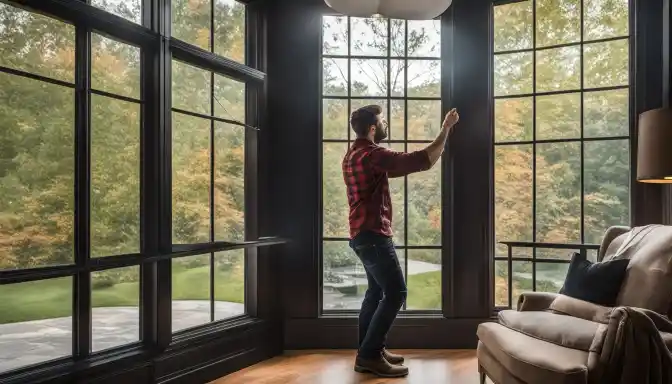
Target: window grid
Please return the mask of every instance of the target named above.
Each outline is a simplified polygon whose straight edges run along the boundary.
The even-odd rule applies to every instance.
[[[408,96],[408,72],[409,62],[437,61],[442,59],[438,56],[409,56],[408,47],[409,21],[403,21],[404,33],[404,56],[392,55],[392,19],[387,19],[386,56],[352,54],[352,17],[347,17],[347,54],[321,54],[322,62],[326,60],[347,60],[347,95],[327,95],[322,92],[322,101],[335,100],[342,100],[347,102],[348,119],[352,109],[352,99],[360,100],[385,101],[386,118],[388,122],[388,137],[382,144],[402,144],[405,152],[409,152],[409,144],[430,144],[432,140],[409,139],[408,134],[409,115],[408,110],[408,101],[442,101],[440,96],[434,97]],[[352,64],[353,60],[385,60],[387,69],[386,94],[382,96],[352,95]],[[408,176],[403,177],[404,197],[403,201],[404,223],[403,245],[395,245],[396,249],[404,253],[403,268],[405,281],[408,287],[408,250],[442,250],[442,245],[409,245],[408,236],[408,205]],[[404,114],[403,123],[404,135],[403,139],[391,139],[394,135],[391,120],[392,101],[404,101]],[[398,96],[392,95],[392,80],[391,76],[392,64],[394,60],[402,60],[404,68],[404,88],[403,95]],[[349,147],[354,141],[348,120],[347,127],[347,139],[321,138],[322,144],[329,143],[341,143]],[[324,259],[324,244],[331,242],[349,242],[349,237],[324,236],[324,230],[320,232],[322,255],[322,263]],[[335,310],[325,309],[321,306],[323,312],[355,312],[359,310]],[[426,310],[408,310],[406,301],[401,310],[412,312],[429,312]],[[320,216],[324,219],[324,208],[322,207]],[[428,311],[433,312],[440,311],[441,307]],[[323,275],[325,271],[323,265],[321,273]],[[321,178],[324,176],[321,170]],[[322,277],[321,283],[325,282]]]
[[[35,363],[25,360],[13,366],[0,366],[0,381],[33,374],[35,367],[61,370],[62,366],[100,356],[126,352],[142,354],[145,347],[164,349],[170,344],[170,304],[158,298],[167,296],[170,263],[173,259],[284,243],[281,239],[273,238],[253,240],[238,243],[218,242],[189,246],[174,245],[172,251],[169,237],[164,236],[165,228],[158,217],[170,217],[170,198],[159,197],[158,190],[165,189],[166,176],[164,143],[159,143],[164,136],[164,129],[170,134],[170,124],[162,124],[163,117],[170,116],[170,96],[165,100],[165,91],[170,89],[170,73],[164,78],[164,68],[170,68],[170,50],[182,59],[195,56],[198,66],[224,73],[254,87],[265,79],[265,74],[259,70],[185,49],[184,44],[171,38],[156,20],[170,20],[170,6],[160,2],[138,1],[143,25],[89,5],[35,1],[29,0],[26,6],[40,12],[27,11],[10,3],[0,5],[5,12],[21,12],[49,19],[72,30],[64,59],[71,68],[65,71],[72,74],[64,80],[51,69],[63,70],[51,61],[44,61],[48,67],[16,66],[14,62],[0,64],[0,75],[66,89],[72,92],[72,121],[65,122],[72,132],[67,152],[72,154],[71,191],[72,207],[66,208],[73,226],[63,230],[72,235],[70,258],[55,263],[30,262],[28,267],[0,269],[0,288],[19,288],[21,283],[68,281],[68,315],[71,319],[65,356],[39,356]],[[132,104],[137,107],[138,153],[140,162],[134,165],[139,175],[138,224],[142,233],[137,241],[138,252],[130,253],[114,251],[99,255],[93,254],[91,233],[92,193],[91,135],[103,129],[99,124],[92,126],[92,118],[99,116],[91,102],[98,96],[102,100]],[[141,275],[138,287],[138,340],[110,348],[108,343],[98,344],[92,322],[92,278],[106,272],[117,272],[123,269]],[[99,86],[92,80],[94,55],[91,37],[99,35],[118,44],[138,48],[139,76],[132,86],[138,90],[137,94],[128,95],[114,87]],[[246,116],[246,123],[213,116],[211,120],[242,126],[256,124],[257,117]],[[217,329],[243,323],[228,318]],[[257,111],[249,102],[256,98],[245,97],[245,107]],[[258,60],[255,45],[251,59]],[[31,19],[20,18],[21,23]],[[179,339],[192,337],[185,334]]]
[[[493,152],[499,147],[514,145],[531,145],[532,149],[532,242],[537,242],[537,145],[551,143],[567,143],[576,142],[580,143],[580,224],[579,234],[581,244],[585,243],[585,189],[584,148],[586,142],[601,142],[613,140],[630,140],[630,135],[618,135],[594,137],[585,137],[584,126],[584,97],[587,93],[604,91],[629,90],[630,84],[599,87],[585,87],[584,54],[586,45],[623,41],[629,41],[631,35],[625,34],[606,38],[585,40],[585,23],[584,19],[585,9],[584,0],[580,0],[579,22],[580,26],[580,33],[579,40],[575,42],[549,45],[537,47],[537,0],[522,0],[530,4],[532,17],[531,24],[531,48],[503,50],[494,49],[493,57],[519,53],[532,53],[532,92],[500,95],[494,95],[493,100],[516,99],[528,97],[532,97],[532,140],[508,141],[498,141],[493,134]],[[579,93],[580,134],[579,138],[547,139],[537,139],[537,97],[542,96],[566,95]],[[579,68],[579,77],[580,85],[578,89],[566,89],[554,91],[537,91],[537,52],[570,47],[580,47]],[[545,247],[532,247],[531,257],[518,257],[512,256],[512,248],[507,256],[495,256],[494,261],[507,261],[507,282],[508,306],[503,307],[495,305],[496,309],[511,308],[513,304],[513,262],[530,262],[532,267],[532,290],[537,292],[537,263],[569,264],[570,260],[564,259],[537,258],[537,250]],[[495,8],[510,5],[507,3],[502,5],[494,4]],[[503,239],[508,241],[517,239]],[[627,75],[630,79],[630,70]]]

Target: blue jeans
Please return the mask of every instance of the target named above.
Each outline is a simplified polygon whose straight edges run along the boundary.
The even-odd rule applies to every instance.
[[[362,262],[368,279],[368,287],[362,305],[359,317],[359,345],[358,356],[365,358],[374,358],[379,357],[384,347],[387,335],[397,315],[407,296],[407,288],[401,267],[391,238],[372,232],[366,231],[359,234],[350,241],[350,245]]]

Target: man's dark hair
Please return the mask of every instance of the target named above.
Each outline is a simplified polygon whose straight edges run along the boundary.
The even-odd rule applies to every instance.
[[[367,105],[356,110],[351,114],[350,121],[351,127],[358,137],[366,137],[371,126],[376,125],[378,121],[378,117],[376,117],[382,113],[382,107],[378,105]]]

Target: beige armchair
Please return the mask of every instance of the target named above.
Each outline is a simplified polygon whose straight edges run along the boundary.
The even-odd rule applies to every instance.
[[[660,384],[672,383],[672,324],[668,317],[672,308],[672,226],[654,225],[630,229],[623,227],[613,227],[606,232],[598,254],[598,261],[627,257],[630,261],[615,307],[605,307],[558,294],[534,292],[521,294],[516,310],[499,311],[497,322],[481,323],[477,332],[479,340],[477,354],[482,384],[487,376],[497,384],[551,384],[590,383],[637,384],[641,383]]]

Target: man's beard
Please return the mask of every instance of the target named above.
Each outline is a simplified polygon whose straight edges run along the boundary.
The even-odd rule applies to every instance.
[[[374,141],[377,145],[378,144],[387,138],[387,133],[385,128],[383,124],[379,122],[376,126],[376,130],[374,134]]]

